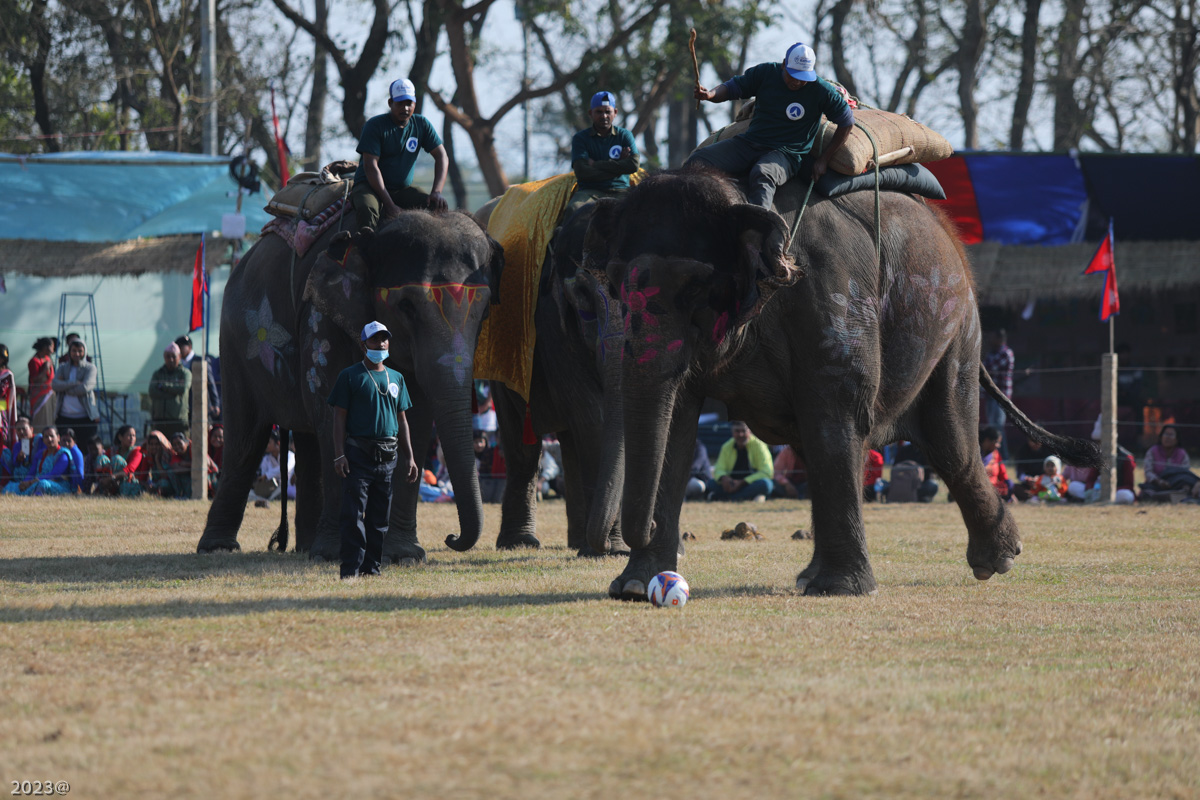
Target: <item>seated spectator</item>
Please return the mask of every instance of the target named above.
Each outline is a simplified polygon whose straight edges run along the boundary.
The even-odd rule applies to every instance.
[[[1143,498],[1149,500],[1177,500],[1180,494],[1189,502],[1200,503],[1200,477],[1190,470],[1190,458],[1179,443],[1177,429],[1172,425],[1167,425],[1160,431],[1159,442],[1148,450],[1144,463],[1146,481],[1141,485]]]
[[[171,436],[170,445],[170,464],[169,491],[164,487],[161,496],[179,499],[191,499],[192,495],[191,469],[192,463],[191,443],[183,433],[177,432]]]
[[[896,478],[911,470],[919,481],[915,497],[916,502],[930,503],[940,489],[932,468],[924,454],[915,443],[907,440],[901,440],[898,444],[887,497],[888,501],[892,501],[892,493],[896,488]],[[904,477],[901,482],[905,484],[902,491],[903,499],[896,500],[900,502],[910,502],[907,484],[911,481],[911,477]],[[896,468],[900,468],[899,474]]]
[[[84,477],[84,455],[81,449],[77,446],[75,430],[68,428],[61,432],[61,447],[70,454],[72,462],[69,480],[71,493],[80,493]]]
[[[118,429],[114,443],[109,454],[96,460],[96,470],[99,475],[99,487],[102,494],[136,497],[142,493],[143,487],[137,476],[143,460],[142,450],[137,445],[137,434],[133,426],[125,425]]]
[[[71,453],[61,447],[58,431],[54,426],[47,426],[42,433],[42,446],[35,458],[35,465],[23,480],[11,480],[3,491],[8,494],[18,494],[27,496],[62,495],[70,493],[70,479],[72,467]]]
[[[884,497],[888,489],[888,483],[882,479],[884,460],[881,452],[874,450],[868,450],[864,460],[864,485],[863,493],[864,501],[870,502]]]
[[[24,479],[30,472],[36,448],[36,443],[31,424],[29,418],[22,416],[17,418],[13,429],[14,439],[9,447],[0,452],[0,489],[4,488],[10,481]]]
[[[1029,482],[1028,487],[1034,498],[1043,503],[1057,503],[1065,500],[1067,493],[1067,489],[1062,472],[1061,460],[1056,456],[1049,456],[1044,459],[1042,473],[1035,477],[1025,479]]]
[[[142,448],[143,456],[136,473],[136,477],[145,492],[158,496],[163,496],[164,490],[171,497],[172,485],[171,461],[173,454],[171,444],[165,434],[157,430],[151,430],[147,435],[145,443]]]
[[[775,457],[773,467],[774,496],[779,498],[804,499],[808,496],[807,477],[807,469],[801,455],[790,445],[785,445]]]
[[[1152,484],[1170,467],[1181,468],[1185,470],[1190,469],[1190,460],[1188,454],[1179,443],[1177,428],[1173,425],[1166,425],[1161,429],[1157,444],[1151,447],[1146,453],[1144,461],[1145,481]]]
[[[980,445],[982,458],[989,481],[1001,498],[1007,502],[1011,500],[1012,486],[1003,460],[1000,454],[1002,435],[996,427],[988,426],[982,429],[980,433]]]
[[[105,456],[105,450],[102,441],[99,436],[94,436],[86,444],[86,449],[84,455],[84,472],[80,490],[82,494],[90,495],[98,492],[98,475],[96,469],[96,464],[99,459]]]
[[[774,484],[771,477],[775,472],[770,450],[766,444],[754,436],[744,421],[731,421],[732,438],[723,444],[713,471],[714,479],[707,483],[708,499],[718,501],[763,501],[773,492]]]
[[[486,503],[502,503],[506,480],[506,464],[500,447],[489,444],[486,431],[476,430],[474,434],[474,448],[478,471],[482,501]]]
[[[693,456],[688,485],[685,494],[685,500],[692,500],[700,498],[706,494],[708,485],[713,478],[713,472],[707,449],[703,442],[697,439]]]
[[[219,483],[223,457],[224,439],[223,424],[215,423],[209,427],[208,446],[208,465],[209,469],[208,484],[208,492],[209,500],[213,498]]]

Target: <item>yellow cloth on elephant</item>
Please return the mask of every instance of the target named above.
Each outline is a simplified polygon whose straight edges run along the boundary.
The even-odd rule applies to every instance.
[[[474,376],[478,380],[499,380],[528,400],[533,367],[533,356],[536,339],[534,318],[542,267],[550,239],[575,187],[576,180],[573,172],[538,181],[511,186],[501,198],[493,210],[488,223],[488,233],[503,246],[505,260],[500,285],[500,303],[491,307],[488,318],[482,324],[475,353]]]

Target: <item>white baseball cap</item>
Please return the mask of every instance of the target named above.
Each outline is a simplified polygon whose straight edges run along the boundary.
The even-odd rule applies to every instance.
[[[390,99],[393,101],[411,100],[415,101],[415,86],[411,80],[405,79],[399,79],[392,82],[390,86],[389,93]]]
[[[373,321],[366,324],[363,328],[361,334],[361,341],[366,341],[376,334],[380,332],[386,333],[390,340],[390,332],[384,324],[378,321]]]
[[[791,77],[797,80],[810,81],[818,80],[815,71],[815,53],[812,48],[798,41],[788,49],[783,65]]]

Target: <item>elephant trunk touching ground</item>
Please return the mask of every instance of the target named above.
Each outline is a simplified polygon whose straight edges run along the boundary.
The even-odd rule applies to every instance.
[[[455,493],[460,532],[446,536],[444,544],[456,551],[469,551],[477,542],[483,529],[483,506],[473,450],[471,402],[469,394],[460,391],[454,395],[447,390],[434,389],[434,393],[443,398],[453,397],[452,402],[443,402],[435,409],[434,418],[446,465]]]
[[[622,361],[618,350],[602,358],[602,379],[604,388],[603,409],[603,449],[601,453],[596,488],[587,524],[586,533],[589,546],[597,553],[612,552],[611,536],[620,512],[624,485],[625,455],[623,397],[620,391]],[[593,295],[600,299],[608,300],[606,288],[601,284],[592,288]]]

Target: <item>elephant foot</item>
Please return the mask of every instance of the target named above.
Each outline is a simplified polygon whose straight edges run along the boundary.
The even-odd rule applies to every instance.
[[[1021,554],[1022,550],[1021,542],[1017,541],[1011,551],[1005,552],[998,548],[992,548],[991,552],[979,553],[969,546],[968,551],[968,562],[976,579],[982,581],[988,580],[995,574],[1004,574],[1011,570],[1015,562],[1015,557]]]
[[[202,537],[197,546],[197,553],[229,552],[240,551],[240,545],[235,537]]]
[[[540,549],[542,545],[539,539],[534,534],[518,533],[502,533],[497,537],[496,550],[514,550],[526,548],[531,549]]]
[[[336,531],[332,533],[326,532],[318,534],[309,551],[309,560],[332,562],[341,561],[340,546],[340,536]]]
[[[629,557],[630,550],[622,544],[620,548],[610,545],[610,549],[603,552],[597,551],[589,545],[585,545],[577,550],[577,556],[583,558]]]
[[[869,569],[859,573],[835,574],[825,568],[805,581],[803,588],[804,596],[853,596],[874,595],[877,591],[877,584]],[[801,588],[803,573],[797,579],[797,588]]]
[[[819,572],[819,563],[814,557],[810,562],[798,575],[796,581],[796,587],[798,591],[804,592],[807,586]]]
[[[421,564],[426,564],[428,560],[425,556],[425,548],[414,542],[407,542],[397,548],[389,548],[388,543],[384,542],[383,551],[383,564],[395,564],[399,566],[415,566]]]
[[[648,601],[648,597],[645,583],[638,579],[624,580],[618,578],[610,584],[609,592],[610,597],[624,601]]]

